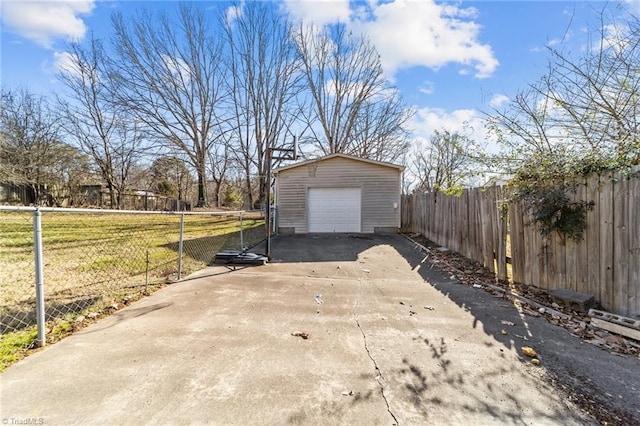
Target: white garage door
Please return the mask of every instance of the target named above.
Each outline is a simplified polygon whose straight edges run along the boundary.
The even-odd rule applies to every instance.
[[[308,192],[307,209],[308,207],[308,232],[361,232],[361,188],[310,188]]]

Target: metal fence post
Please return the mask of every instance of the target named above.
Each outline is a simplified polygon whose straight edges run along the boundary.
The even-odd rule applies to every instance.
[[[34,212],[34,224],[33,222],[34,238],[35,278],[36,292],[36,308],[37,330],[37,340],[40,347],[46,345],[45,323],[44,285],[43,255],[42,246],[42,238],[41,215],[39,208],[36,208]]]
[[[184,228],[184,220],[185,214],[183,213],[185,212],[181,213],[180,222],[180,233],[179,237],[178,258],[178,280],[182,279],[181,278],[182,272],[182,260],[183,250]]]
[[[244,247],[243,228],[243,213],[241,210],[240,215],[240,249],[241,251],[244,250],[245,246]]]

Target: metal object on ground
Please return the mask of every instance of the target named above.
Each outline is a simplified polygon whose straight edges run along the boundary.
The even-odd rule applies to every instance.
[[[265,265],[268,261],[268,257],[260,254],[245,252],[247,251],[227,250],[223,250],[215,255],[215,260],[213,261],[217,264],[231,264],[236,265],[240,264],[261,265]]]

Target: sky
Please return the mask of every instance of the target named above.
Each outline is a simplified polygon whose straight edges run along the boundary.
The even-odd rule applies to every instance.
[[[490,1],[376,0],[360,1],[338,0],[282,0],[281,4],[294,18],[317,24],[346,23],[352,31],[364,34],[371,39],[380,54],[386,78],[400,90],[407,104],[413,107],[416,113],[411,123],[411,131],[416,140],[427,138],[436,130],[461,131],[466,123],[466,132],[480,143],[486,136],[482,119],[483,113],[502,107],[519,92],[543,76],[548,63],[548,46],[575,54],[584,53],[591,30],[598,30],[600,23],[599,12],[604,8],[613,16],[631,12],[640,15],[640,0],[596,1]],[[64,0],[54,1],[0,0],[1,33],[0,82],[4,88],[26,88],[32,92],[51,96],[63,88],[56,78],[59,66],[64,63],[66,44],[71,40],[82,40],[92,33],[98,37],[107,37],[110,32],[110,15],[116,10],[128,16],[143,8],[154,10],[176,7],[171,1],[130,1]],[[211,7],[211,2],[196,1],[203,8]]]

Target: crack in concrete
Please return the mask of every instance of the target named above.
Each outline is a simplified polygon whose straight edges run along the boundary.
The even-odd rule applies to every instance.
[[[376,374],[375,378],[380,388],[381,394],[386,406],[388,414],[393,418],[394,425],[399,426],[399,423],[396,417],[391,410],[389,402],[385,393],[384,377],[374,357],[373,357],[369,348],[366,335],[362,327],[359,322],[356,310],[359,304],[359,294],[353,308],[353,319],[357,326],[363,338],[364,346],[368,356],[373,363]]]

